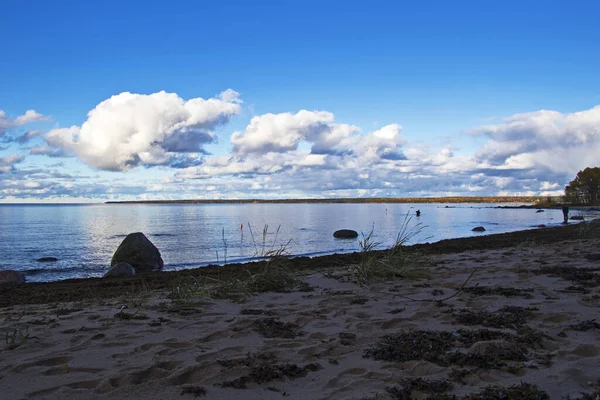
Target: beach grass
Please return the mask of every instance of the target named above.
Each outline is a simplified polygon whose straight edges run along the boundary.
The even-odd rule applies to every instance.
[[[352,271],[356,282],[360,285],[366,285],[377,279],[387,278],[412,280],[421,279],[427,277],[426,266],[430,264],[427,257],[421,252],[414,250],[408,250],[408,246],[411,242],[413,238],[421,233],[424,227],[421,223],[411,224],[412,217],[407,213],[404,218],[399,232],[392,247],[388,250],[382,253],[375,250],[382,244],[374,239],[374,226],[368,234],[361,233],[362,237],[359,241],[360,253],[360,262],[352,268]]]

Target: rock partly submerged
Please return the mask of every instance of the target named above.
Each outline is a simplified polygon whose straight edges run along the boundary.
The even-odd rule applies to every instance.
[[[482,226],[478,226],[474,228],[471,230],[474,232],[483,232],[487,230]]]
[[[338,230],[334,232],[333,236],[336,238],[341,238],[346,239],[355,238],[359,235],[356,231],[348,229],[341,229],[343,230]]]
[[[42,257],[35,260],[38,262],[54,262],[58,261],[58,258],[54,257]]]
[[[113,266],[105,273],[103,277],[113,277],[132,276],[136,274],[136,272],[133,266],[125,262],[119,262]]]
[[[160,270],[164,267],[164,263],[159,251],[149,239],[141,232],[130,233],[130,234],[124,239],[115,252],[111,261],[111,268],[122,262],[126,263],[132,266],[136,274]]]
[[[24,284],[26,280],[25,276],[22,272],[11,270],[4,270],[0,272],[0,285],[15,285]]]

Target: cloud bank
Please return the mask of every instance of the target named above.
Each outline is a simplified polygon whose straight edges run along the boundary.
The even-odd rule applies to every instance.
[[[368,132],[346,121],[338,121],[332,112],[324,110],[306,110],[256,115],[241,129],[228,134],[226,126],[219,141],[229,145],[228,151],[213,155],[208,154],[204,146],[215,141],[215,129],[242,112],[242,103],[237,92],[228,90],[213,98],[184,100],[175,93],[134,94],[122,93],[103,101],[88,113],[86,121],[80,126],[53,129],[41,139],[39,131],[28,131],[19,135],[10,134],[9,147],[0,152],[0,197],[25,198],[48,198],[70,196],[74,198],[122,199],[349,197],[414,197],[464,195],[558,195],[581,168],[600,165],[600,106],[572,113],[544,110],[511,115],[497,124],[480,126],[462,134],[485,138],[486,142],[476,150],[467,150],[451,145],[412,143],[403,136],[403,126],[393,123]],[[75,174],[67,167],[34,168],[25,161],[29,156],[51,160],[55,157],[74,157],[97,170],[122,171],[119,182]],[[3,134],[16,127],[45,118],[33,110],[11,119],[4,113],[0,114]],[[144,180],[137,179],[139,167],[149,168],[163,165],[160,179],[146,173]],[[13,151],[16,145],[27,151],[27,155]]]
[[[53,129],[45,137],[49,145],[75,155],[85,163],[98,169],[112,171],[125,171],[137,166],[167,165],[181,153],[203,152],[203,145],[210,143],[214,140],[213,130],[218,126],[227,123],[232,116],[236,115],[241,111],[241,107],[238,93],[230,89],[212,99],[195,98],[185,101],[176,94],[162,91],[148,95],[125,92],[114,96],[102,102],[89,112],[87,120],[80,126]]]

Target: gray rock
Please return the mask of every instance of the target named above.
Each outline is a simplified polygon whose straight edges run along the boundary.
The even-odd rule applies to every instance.
[[[334,232],[333,236],[336,238],[341,238],[346,239],[351,238],[355,238],[359,235],[356,231],[347,229],[341,229],[343,230],[338,230]]]
[[[482,226],[479,226],[474,228],[473,227],[472,231],[477,232],[483,232],[487,230]]]
[[[136,274],[134,267],[127,263],[123,262],[119,262],[113,266],[105,273],[103,277],[112,277],[131,276]]]
[[[124,262],[130,264],[137,274],[162,269],[164,265],[160,252],[144,234],[140,232],[130,234],[124,239],[115,252],[111,261],[111,268],[119,263]]]
[[[568,219],[572,220],[584,220],[584,217],[582,216],[573,216]]]
[[[15,285],[24,284],[26,280],[25,276],[22,272],[11,270],[4,270],[0,272],[0,285]]]
[[[54,257],[43,257],[39,258],[35,261],[42,262],[54,262],[58,261],[58,259]]]
[[[537,213],[541,213],[545,212],[545,210],[539,209],[535,212]]]

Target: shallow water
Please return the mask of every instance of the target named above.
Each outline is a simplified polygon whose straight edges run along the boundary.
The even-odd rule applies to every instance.
[[[470,230],[476,226],[485,226],[484,234],[499,233],[533,228],[541,224],[558,225],[562,220],[561,210],[549,210],[539,213],[531,209],[501,209],[489,204],[227,204],[95,204],[91,205],[0,205],[0,269],[15,269],[24,271],[29,281],[45,281],[81,277],[101,276],[109,266],[112,255],[127,233],[140,231],[146,234],[161,252],[167,270],[196,267],[217,263],[246,261],[264,252],[286,246],[287,252],[293,255],[315,255],[359,250],[358,239],[348,240],[335,239],[332,235],[335,230],[347,228],[368,234],[373,228],[373,237],[382,248],[392,246],[408,215],[408,229],[420,224],[421,232],[412,239],[411,243],[433,242],[443,239],[481,235]],[[58,262],[42,263],[35,261],[41,257],[57,257]],[[267,224],[268,230],[263,242],[263,229]],[[417,209],[421,211],[420,217],[414,216]]]

